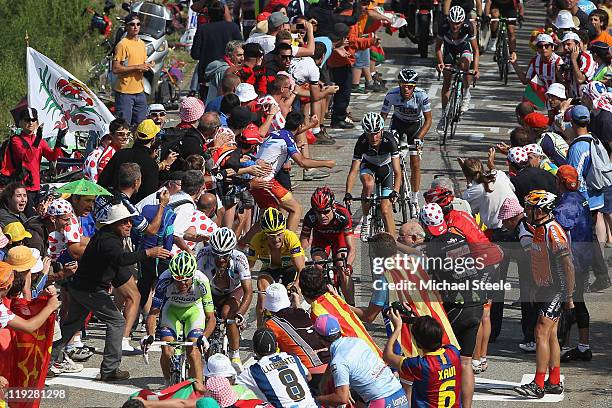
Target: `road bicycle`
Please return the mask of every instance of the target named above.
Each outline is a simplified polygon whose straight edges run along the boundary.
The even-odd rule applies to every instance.
[[[347,295],[342,290],[341,279],[342,275],[347,273],[347,268],[349,277],[355,283],[359,283],[360,279],[352,276],[352,267],[346,263],[346,257],[340,256],[341,257],[325,259],[306,261],[306,266],[320,266],[323,268],[324,278],[327,284],[329,284],[333,286],[338,294],[342,294],[346,301]]]
[[[507,18],[501,17],[499,18],[491,19],[492,22],[499,22],[497,38],[498,37],[494,58],[497,63],[499,71],[499,77],[507,86],[508,80],[508,72],[510,64],[509,59],[510,57],[508,31],[508,23],[517,21],[517,18]]]
[[[364,237],[362,233],[361,239],[365,242],[375,235],[386,230],[385,229],[380,202],[384,200],[389,200],[389,197],[382,197],[382,191],[381,187],[377,182],[376,187],[376,193],[372,193],[369,197],[353,197],[345,202],[347,209],[351,213],[350,201],[369,202],[370,204],[369,213],[363,216],[370,220],[370,227],[369,234]],[[394,214],[396,211],[395,203],[392,202]]]
[[[441,136],[439,141],[441,146],[446,145],[447,138],[453,138],[456,132],[462,113],[462,109],[461,109],[465,94],[464,85],[464,77],[467,75],[476,75],[474,70],[465,71],[458,69],[451,65],[445,65],[444,70],[452,73],[453,75],[449,98],[443,113],[444,125],[444,131]],[[473,83],[475,86],[475,79]]]
[[[212,333],[208,340],[209,346],[206,354],[207,358],[213,355],[218,353],[226,355],[229,355],[229,345],[226,330],[227,325],[235,324],[237,321],[234,319],[222,319],[215,310],[216,323],[215,328]]]

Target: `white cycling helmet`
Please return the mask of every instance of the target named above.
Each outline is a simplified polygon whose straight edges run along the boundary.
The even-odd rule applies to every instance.
[[[379,113],[373,112],[367,112],[364,116],[361,122],[361,125],[364,132],[369,133],[376,133],[384,129],[384,125],[385,125],[383,117]]]
[[[223,256],[229,254],[235,248],[237,243],[237,239],[235,234],[231,228],[223,227],[218,229],[211,235],[209,243],[213,253],[217,255]]]
[[[463,8],[459,6],[453,6],[449,11],[449,20],[454,23],[459,23],[465,21],[466,16]]]

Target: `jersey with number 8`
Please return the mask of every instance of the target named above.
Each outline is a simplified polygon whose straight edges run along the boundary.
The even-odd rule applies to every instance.
[[[236,382],[245,385],[255,392],[259,399],[266,400],[276,408],[311,408],[318,407],[310,392],[306,379],[307,369],[296,356],[283,352],[274,354],[262,357],[258,362],[245,369],[237,378]]]

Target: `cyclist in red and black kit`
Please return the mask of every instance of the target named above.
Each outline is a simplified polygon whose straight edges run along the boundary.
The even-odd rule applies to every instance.
[[[329,259],[330,255],[334,258],[344,257],[347,261],[337,266],[345,266],[340,281],[341,289],[348,304],[354,304],[354,287],[351,277],[352,270],[351,265],[355,257],[355,246],[353,242],[353,230],[351,214],[346,208],[335,201],[334,195],[330,188],[326,186],[317,188],[311,198],[311,208],[305,215],[300,236],[301,245],[305,249],[311,247],[311,256],[313,260]]]

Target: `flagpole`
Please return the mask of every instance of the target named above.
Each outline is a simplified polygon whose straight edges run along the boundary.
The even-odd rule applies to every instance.
[[[28,32],[26,29],[25,36],[26,47],[29,48],[29,37]]]

